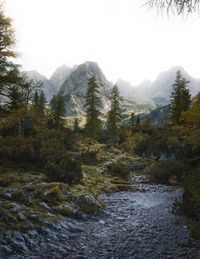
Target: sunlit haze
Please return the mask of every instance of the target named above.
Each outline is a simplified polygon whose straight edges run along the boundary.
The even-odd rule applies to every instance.
[[[7,15],[13,19],[13,26],[16,30],[17,46],[17,50],[20,54],[19,61],[22,65],[23,70],[36,70],[49,78],[56,68],[63,64],[71,67],[89,60],[97,62],[107,78],[114,82],[119,78],[129,81],[134,85],[139,84],[142,80],[147,79],[154,80],[159,73],[174,66],[180,65],[184,67],[192,76],[200,78],[200,35],[199,31],[200,25],[200,18],[191,16],[185,20],[181,17],[158,17],[155,11],[147,10],[147,7],[142,7],[146,0],[30,0],[5,0],[5,8]]]

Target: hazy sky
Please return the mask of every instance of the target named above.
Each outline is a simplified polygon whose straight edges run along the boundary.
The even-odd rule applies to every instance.
[[[24,70],[30,70],[34,69],[46,76],[49,77],[57,67],[63,64],[70,66],[82,63],[88,60],[96,61],[99,65],[108,79],[114,82],[119,78],[129,81],[133,84],[137,84],[144,79],[154,80],[159,73],[173,66],[181,65],[193,76],[200,78],[200,18],[196,17],[191,17],[184,21],[182,18],[172,17],[170,19],[157,16],[155,11],[147,11],[147,8],[143,7],[145,0],[5,0],[5,8],[8,15],[13,18],[13,24],[16,30],[17,45],[17,49],[21,56],[20,61]]]

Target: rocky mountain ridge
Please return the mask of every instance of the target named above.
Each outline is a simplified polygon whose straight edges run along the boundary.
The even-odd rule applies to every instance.
[[[182,67],[178,66],[170,68],[170,69],[159,74],[155,81],[151,82],[151,81],[146,80],[142,82],[138,85],[137,86],[133,86],[128,82],[119,79],[116,84],[117,84],[120,91],[122,95],[129,94],[127,95],[132,97],[135,96],[140,98],[158,107],[164,106],[168,104],[169,102],[170,96],[172,89],[172,85],[175,81],[176,75],[177,70],[180,70],[184,78],[189,81],[188,87],[190,91],[193,96],[197,94],[200,90],[200,79],[194,78],[187,73]]]
[[[56,94],[58,94],[64,97],[66,105],[66,116],[84,116],[84,110],[85,98],[89,79],[91,76],[95,76],[97,82],[100,87],[100,93],[103,104],[103,110],[107,111],[110,104],[109,97],[110,91],[113,86],[112,82],[108,81],[100,68],[96,62],[87,61],[83,63],[70,68],[65,65],[60,66],[53,74],[50,79],[48,79],[40,74],[36,71],[28,71],[24,72],[27,77],[34,80],[43,82],[43,89],[48,101]],[[147,80],[145,80],[136,86],[132,86],[129,82],[119,79],[116,83],[124,100],[122,104],[124,111],[127,113],[133,112],[137,114],[148,113],[158,107],[166,106],[169,102],[173,82],[174,83],[176,76],[176,71],[180,70],[184,78],[189,81],[188,86],[192,95],[197,94],[200,89],[200,80],[192,77],[181,67],[177,66],[161,73],[154,82]]]
[[[97,84],[99,85],[100,89],[100,93],[103,104],[104,109],[108,108],[109,102],[109,95],[112,88],[113,84],[107,80],[103,73],[96,62],[95,62],[88,61],[82,64],[81,64],[74,70],[72,72],[68,79],[64,82],[59,91],[58,94],[64,97],[66,101],[66,107],[67,115],[71,116],[76,115],[82,115],[84,112],[85,97],[86,95],[88,84],[88,80],[93,76],[95,76]]]
[[[48,102],[53,96],[53,95],[57,94],[60,88],[66,79],[70,76],[72,69],[66,66],[67,65],[63,65],[59,67],[58,67],[49,79],[42,75],[38,72],[36,70],[24,71],[21,73],[29,80],[33,80],[37,82],[41,82],[43,83],[42,90],[43,90]]]

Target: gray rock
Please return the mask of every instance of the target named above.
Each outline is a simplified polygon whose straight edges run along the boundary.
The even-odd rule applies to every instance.
[[[93,213],[100,212],[103,208],[102,204],[90,194],[83,194],[77,197],[77,202],[80,207],[80,210],[84,213]]]
[[[39,202],[38,205],[39,207],[44,209],[48,211],[52,211],[52,209],[44,202]]]
[[[79,210],[79,207],[73,204],[66,202],[60,205],[56,206],[53,207],[53,209],[54,211],[64,216],[75,216]]]

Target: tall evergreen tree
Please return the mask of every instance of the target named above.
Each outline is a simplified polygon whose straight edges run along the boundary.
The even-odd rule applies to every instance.
[[[108,111],[107,120],[107,127],[108,133],[113,140],[115,141],[117,137],[117,132],[121,122],[121,118],[122,112],[121,105],[122,97],[120,97],[118,87],[115,85],[112,90],[111,93],[110,99],[111,103],[111,107],[109,113]]]
[[[15,44],[14,31],[11,24],[11,19],[5,16],[2,3],[0,5],[0,93],[1,95],[5,88],[6,83],[13,82],[13,76],[12,78],[11,73],[14,69],[15,71],[15,66],[10,59],[16,57],[16,53],[13,51],[13,47]]]
[[[24,102],[23,97],[21,94],[20,89],[17,85],[12,85],[12,87],[10,87],[7,91],[7,97],[9,98],[7,102],[7,107],[9,111],[12,111],[17,110],[21,108],[22,108]]]
[[[39,99],[38,91],[35,91],[34,96],[33,94],[33,99],[32,103],[34,108],[37,110],[38,109],[38,105]]]
[[[50,102],[50,111],[55,121],[58,123],[60,122],[60,117],[63,116],[64,116],[65,112],[65,104],[64,99],[63,97],[58,95],[54,95]]]
[[[45,109],[46,99],[45,95],[43,91],[40,92],[40,96],[38,93],[38,91],[35,91],[33,98],[32,104],[33,102],[33,107],[39,112],[43,113]]]
[[[26,79],[22,76],[19,70],[19,66],[15,64],[12,59],[17,56],[15,50],[14,52],[15,42],[14,31],[12,27],[12,23],[10,18],[5,16],[2,3],[0,3],[0,97],[7,101],[7,107],[11,110],[22,108],[22,106],[27,105],[30,100],[30,96],[35,85],[28,83]]]
[[[44,112],[45,108],[46,101],[46,97],[43,91],[41,91],[38,99],[38,109],[40,112]]]
[[[94,76],[89,79],[87,92],[86,95],[86,105],[85,103],[86,111],[86,122],[85,129],[87,134],[91,137],[96,138],[100,132],[101,130],[101,121],[99,118],[100,112],[100,108],[102,108],[102,102],[100,96],[99,97],[100,91],[99,86],[96,81],[95,77]]]
[[[21,77],[18,69],[18,65],[14,64],[12,60],[12,58],[16,58],[16,53],[14,50],[15,42],[14,31],[12,27],[11,20],[11,19],[5,16],[2,3],[0,3],[0,96],[7,96],[8,94],[8,90],[10,90],[10,92],[15,91],[16,94],[16,85],[20,82],[21,84],[22,78],[23,77]],[[14,89],[10,89],[10,85],[11,86],[15,85]]]
[[[181,74],[182,73],[178,70],[176,74],[176,79],[174,84],[173,85],[173,89],[171,94],[171,98],[170,107],[171,108],[170,115],[170,119],[173,124],[180,124],[182,112],[187,111],[191,103],[191,96],[187,87],[187,85],[189,82],[190,81],[186,81]]]

